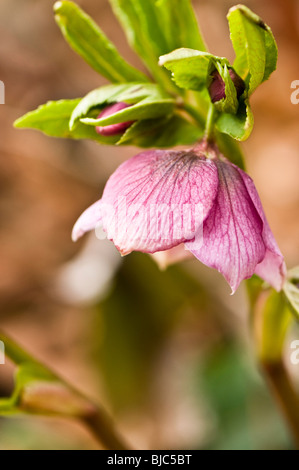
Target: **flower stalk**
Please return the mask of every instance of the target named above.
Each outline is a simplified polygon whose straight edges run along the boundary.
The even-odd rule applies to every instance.
[[[209,107],[208,113],[207,116],[205,131],[205,139],[209,142],[213,142],[214,138],[214,130],[215,122],[217,115],[217,111],[213,103],[211,103]]]
[[[287,334],[292,321],[292,317],[286,304],[283,294],[270,290],[262,291],[252,306],[253,331],[255,339],[258,360],[263,374],[270,390],[292,434],[295,445],[299,448],[299,397],[294,387],[283,360],[283,352]],[[248,285],[252,282],[248,280]]]
[[[117,430],[109,414],[101,407],[92,401],[59,377],[44,365],[37,361],[4,333],[0,330],[0,340],[5,344],[5,355],[17,366],[16,383],[15,390],[11,398],[7,399],[0,399],[0,415],[7,416],[5,415],[27,413],[46,416],[54,416],[77,420],[89,429],[90,432],[104,449],[115,450],[128,450],[129,448]]]
[[[278,358],[276,362],[267,361],[265,358],[261,361],[261,368],[269,388],[278,405],[292,434],[296,448],[299,449],[299,397],[295,390],[289,375],[282,360]]]

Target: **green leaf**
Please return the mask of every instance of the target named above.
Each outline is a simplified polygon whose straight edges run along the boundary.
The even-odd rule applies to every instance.
[[[299,319],[299,289],[296,285],[291,282],[287,282],[284,288],[284,292],[288,300],[293,312],[296,316],[298,321]]]
[[[0,331],[0,339],[5,345],[5,354],[18,366],[15,381],[15,388],[10,398],[0,399],[0,415],[11,415],[26,411],[21,408],[21,399],[24,388],[33,381],[38,381],[53,382],[56,378],[52,373],[21,348],[13,341],[5,336]]]
[[[246,284],[246,286],[248,297],[250,304],[251,312],[253,312],[258,301],[259,296],[260,296],[263,291],[264,282],[259,276],[255,275],[254,274],[251,278],[247,279]]]
[[[281,292],[277,292],[273,289],[270,289],[269,292],[265,292],[260,301],[256,305],[257,310],[255,314],[259,313],[261,319],[259,327],[258,349],[260,360],[268,362],[279,360],[282,356],[287,331],[292,321],[292,317],[284,296]]]
[[[169,52],[166,38],[164,35],[164,28],[160,23],[158,10],[156,7],[156,0],[110,0],[114,12],[123,27],[130,45],[141,58],[157,82],[164,86],[167,89],[173,90],[174,86],[171,81],[166,71],[160,68],[158,64],[158,59],[160,55]]]
[[[156,115],[155,119],[143,119],[136,122],[122,135],[106,137],[97,134],[93,126],[84,124],[79,121],[81,115],[85,115],[104,98],[107,102],[115,100],[115,93],[127,102],[145,97],[151,93],[152,98],[156,99],[164,93],[155,85],[146,85],[142,88],[135,85],[110,85],[93,91],[83,99],[67,100],[55,102],[50,102],[27,114],[16,121],[15,128],[29,128],[39,130],[49,136],[54,137],[77,139],[90,139],[106,145],[136,145],[144,148],[153,147],[169,147],[177,145],[188,145],[192,144],[202,137],[204,131],[180,116],[172,114],[174,109],[174,102],[170,100],[164,100],[150,102],[145,99],[141,99],[140,106],[136,106],[134,113],[134,121],[140,116],[152,114]],[[71,116],[75,122],[72,131],[69,127]],[[132,120],[126,117],[117,117],[113,120]],[[160,118],[161,110],[166,113]]]
[[[47,367],[35,359],[1,331],[0,332],[0,340],[5,346],[5,355],[17,366],[15,377],[15,384],[13,392],[10,398],[0,399],[0,415],[4,416],[18,414],[26,414],[61,417],[74,419],[83,424],[101,441],[102,447],[109,449],[126,449],[126,445],[122,441],[114,427],[111,418],[102,407],[83,395],[83,394],[58,376]]]
[[[108,39],[94,21],[74,3],[70,1],[59,1],[54,4],[55,19],[65,38],[70,45],[92,68],[112,82],[140,81],[145,82],[149,80],[144,74],[127,63],[121,56],[114,45]]]
[[[100,143],[111,144],[116,143],[120,136],[105,137],[98,135],[95,130],[81,123],[73,130],[69,130],[69,121],[74,110],[78,105],[82,99],[75,99],[73,100],[63,100],[55,102],[49,102],[46,104],[18,119],[13,125],[17,128],[27,128],[39,130],[50,137],[78,139],[89,139],[94,140]]]
[[[0,415],[11,415],[23,413],[30,413],[44,415],[51,415],[78,418],[82,417],[87,412],[88,414],[94,405],[72,387],[71,387],[45,366],[30,356],[13,341],[0,332],[0,339],[5,345],[5,350],[6,356],[12,360],[17,366],[15,377],[15,386],[12,394],[10,398],[0,399]]]
[[[263,81],[264,81],[268,80],[271,74],[276,70],[277,66],[278,54],[278,50],[276,42],[272,32],[270,28],[266,25],[265,25],[267,29],[264,33],[265,37],[266,55],[265,73],[264,74]]]
[[[156,0],[156,8],[158,12],[158,18],[162,27],[163,32],[166,38],[168,47],[168,52],[183,47],[206,51],[206,46],[202,37],[196,17],[190,0]]]
[[[10,398],[0,399],[0,416],[8,416],[26,413],[38,414],[47,416],[48,415],[78,418],[84,413],[88,405],[87,401],[83,398],[74,390],[43,366],[35,362],[23,363],[18,366],[15,376],[15,387],[13,393]]]
[[[182,88],[200,91],[206,89],[207,86],[209,73],[213,65],[219,64],[224,67],[225,65],[229,66],[229,63],[227,59],[215,56],[209,53],[186,48],[182,48],[160,57],[159,64],[172,72],[173,79],[178,86]]]
[[[238,5],[230,9],[228,17],[232,43],[236,54],[234,65],[235,70],[242,78],[248,82],[249,90],[249,95],[264,81],[268,79],[272,72],[276,69],[277,59],[277,46],[271,30],[261,19],[249,9],[242,5]]]
[[[70,122],[70,129],[74,129],[80,119],[87,116],[93,110],[98,110],[106,104],[117,102],[125,102],[132,105],[138,103],[141,105],[145,103],[163,102],[172,103],[171,107],[173,107],[174,101],[170,96],[163,91],[158,85],[152,84],[128,83],[130,84],[110,85],[94,90],[84,97],[73,111]],[[116,122],[123,122],[127,119],[122,119]],[[115,113],[112,117],[120,115],[119,113]]]
[[[236,115],[225,113],[221,114],[216,122],[216,129],[222,133],[227,134],[231,137],[240,141],[244,141],[248,138],[252,131],[254,122],[253,114],[250,107],[248,100],[240,100],[238,111]]]
[[[139,121],[130,126],[117,143],[117,145],[132,145],[144,148],[156,147],[158,148],[167,147],[171,147],[179,145],[191,145],[198,141],[203,136],[204,130],[197,127],[179,115],[171,115],[173,116],[157,119],[151,119]]]
[[[288,279],[285,284],[283,289],[286,297],[293,312],[298,320],[299,320],[299,267],[296,267],[288,272]]]
[[[153,101],[148,98],[134,105],[120,111],[110,116],[98,119],[90,118],[82,118],[80,121],[85,124],[92,126],[105,126],[119,123],[129,121],[134,121],[138,120],[151,119],[167,115],[173,113],[174,109],[175,102],[170,99],[166,99],[158,101]]]

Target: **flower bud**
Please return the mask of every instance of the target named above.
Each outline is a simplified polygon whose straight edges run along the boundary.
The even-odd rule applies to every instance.
[[[226,98],[225,89],[225,83],[216,69],[212,74],[212,79],[211,83],[209,87],[209,92],[211,99],[212,103],[215,103],[225,98]],[[245,89],[245,84],[241,77],[230,67],[229,74],[231,79],[235,86],[237,94],[237,99],[244,93]]]
[[[122,134],[125,130],[132,125],[134,121],[129,121],[105,126],[96,126],[96,132],[103,136],[113,136],[118,134]],[[98,117],[98,118],[106,118],[130,106],[123,102],[120,102],[109,105],[102,110]]]

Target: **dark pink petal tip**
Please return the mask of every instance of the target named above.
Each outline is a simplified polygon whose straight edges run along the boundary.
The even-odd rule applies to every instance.
[[[221,272],[231,287],[234,294],[242,280],[252,276],[258,263],[264,259],[266,250],[262,235],[263,229],[263,223],[252,201],[241,176],[236,168],[230,162],[214,161],[217,168],[219,179],[218,193],[213,206],[203,226],[203,242],[201,248],[193,248],[193,242],[186,243],[187,248],[201,261],[208,266],[216,269]]]
[[[96,131],[99,135],[106,136],[112,136],[124,133],[135,121],[128,121],[111,125],[103,126],[97,126]],[[100,114],[99,113],[98,119],[101,118],[108,117],[130,106],[130,105],[122,102],[118,102],[108,106],[104,108]]]
[[[218,194],[213,207],[203,225],[203,242],[200,248],[194,248],[193,242],[189,242],[185,245],[198,259],[208,266],[216,269],[221,272],[231,287],[234,294],[242,280],[249,278],[255,273],[259,275],[277,290],[281,289],[285,279],[285,266],[283,257],[276,243],[265,216],[257,191],[251,178],[244,172],[231,163],[217,160],[215,164],[218,170],[219,180]]]
[[[286,275],[287,271],[283,256],[277,244],[264,213],[260,199],[252,179],[242,170],[238,169],[238,170],[242,177],[252,201],[255,206],[257,211],[263,222],[263,238],[265,245],[266,251],[264,259],[256,266],[255,273],[267,282],[278,291],[281,290],[286,279]]]

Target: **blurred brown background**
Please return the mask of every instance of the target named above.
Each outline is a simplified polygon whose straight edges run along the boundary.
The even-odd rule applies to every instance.
[[[106,405],[135,446],[146,448],[212,447],[222,431],[216,404],[208,403],[196,378],[206,352],[223,342],[229,342],[227,374],[219,384],[235,383],[232,375],[236,369],[235,343],[250,356],[251,347],[244,292],[240,289],[234,298],[229,296],[229,290],[219,275],[193,261],[164,275],[144,256],[135,255],[118,271],[122,262],[111,244],[97,241],[93,235],[74,246],[70,235],[73,224],[83,209],[99,197],[106,179],[122,160],[136,153],[135,149],[102,147],[90,142],[76,142],[51,139],[33,131],[16,131],[12,125],[14,120],[26,112],[49,100],[82,96],[105,82],[69,49],[53,19],[53,0],[0,0],[0,78],[6,86],[6,104],[0,106],[0,325],[22,344],[82,390]],[[299,264],[299,143],[298,139],[299,107],[291,104],[291,82],[299,79],[299,2],[295,0],[244,1],[271,26],[279,46],[278,71],[254,95],[252,102],[255,118],[255,129],[245,148],[249,173],[254,179],[274,233],[290,267]],[[11,421],[0,420],[0,448],[98,448],[96,444],[83,429],[62,421],[25,418]],[[233,59],[226,18],[227,10],[235,2],[227,0],[194,0],[194,6],[211,52]],[[289,438],[256,372],[247,372],[255,367],[253,356],[245,359],[247,378],[259,384],[242,410],[251,409],[251,421],[258,421],[259,410],[264,409],[270,429],[275,421],[279,430],[272,441],[265,424],[254,425],[253,435],[262,437],[263,446],[289,447]],[[144,68],[129,48],[107,0],[83,0],[78,2],[98,23],[131,63]],[[205,286],[214,298],[214,307],[207,307],[207,300],[203,295],[191,306],[180,299],[180,311],[172,319],[171,306],[177,304],[173,294],[178,277],[192,276],[192,282]],[[139,285],[141,277],[146,285],[152,282],[151,275],[168,285],[169,298],[153,304],[154,318],[145,310],[146,296],[156,293]],[[247,439],[239,443],[240,433],[234,423],[225,428],[228,442],[219,440],[219,447],[253,447],[259,445]],[[0,396],[9,394],[12,387],[12,367],[0,365]],[[149,323],[152,327],[146,342],[140,340],[140,334]],[[128,316],[132,310],[130,302],[140,307],[139,314]],[[241,407],[236,412],[242,430],[243,417]],[[134,303],[137,289],[145,295]],[[140,330],[133,331],[129,322],[135,322]],[[158,316],[159,309],[167,311],[167,317]],[[151,364],[145,363],[150,349]],[[240,388],[245,384],[240,371]],[[233,413],[235,404],[225,407]],[[188,287],[182,293],[189,299]],[[201,312],[194,311],[196,302]],[[293,368],[294,377],[299,372]]]

